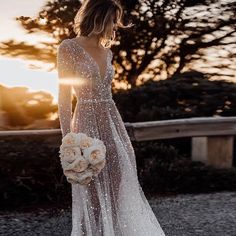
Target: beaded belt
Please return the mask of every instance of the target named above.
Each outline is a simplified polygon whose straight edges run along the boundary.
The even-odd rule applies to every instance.
[[[78,99],[78,102],[81,103],[92,103],[107,102],[111,102],[114,100],[111,98],[107,98],[109,99]]]

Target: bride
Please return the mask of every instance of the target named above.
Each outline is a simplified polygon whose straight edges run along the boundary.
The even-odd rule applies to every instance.
[[[130,140],[122,119],[118,111],[115,103],[112,97],[111,86],[111,82],[114,75],[114,70],[111,62],[113,54],[109,47],[112,41],[115,37],[115,32],[119,26],[123,28],[130,27],[122,24],[123,11],[120,4],[112,0],[88,0],[84,1],[75,18],[74,30],[77,36],[75,38],[65,39],[61,42],[58,48],[57,59],[57,66],[59,81],[58,106],[59,118],[63,137],[71,131],[76,133],[81,132],[86,133],[88,136],[95,137],[102,140],[106,146],[106,164],[98,176],[93,179],[88,185],[72,184],[72,227],[71,236],[163,236],[165,235],[146,198],[139,183],[137,174],[135,154]],[[77,103],[72,116],[72,88],[77,98]]]

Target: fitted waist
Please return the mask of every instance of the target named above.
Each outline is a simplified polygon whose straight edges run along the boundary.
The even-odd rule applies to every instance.
[[[94,103],[107,102],[111,102],[115,101],[111,98],[104,99],[100,98],[95,98],[93,99],[78,99],[78,102],[81,103]]]

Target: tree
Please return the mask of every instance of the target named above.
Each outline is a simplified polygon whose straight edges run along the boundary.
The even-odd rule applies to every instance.
[[[136,24],[134,28],[127,35],[127,32],[121,32],[119,36],[120,44],[116,49],[116,58],[118,67],[122,73],[119,78],[127,77],[131,85],[136,85],[138,76],[146,71],[151,78],[158,77],[167,78],[171,78],[187,68],[192,66],[191,63],[197,60],[204,60],[206,49],[217,47],[217,48],[226,51],[232,46],[235,50],[236,40],[236,33],[235,28],[236,18],[235,13],[236,7],[236,3],[231,1],[202,0],[198,1],[180,0],[167,0],[163,1],[147,0],[141,0],[130,13],[132,22]],[[226,56],[216,55],[215,60],[227,57],[233,65],[233,53]],[[219,60],[219,64],[214,66],[222,68],[222,60]],[[156,61],[156,66],[151,65],[152,61]],[[124,64],[125,59],[129,62]]]
[[[116,72],[115,79],[118,81],[126,81],[133,87],[147,79],[164,78],[171,78],[186,70],[195,66],[196,60],[206,66],[210,59],[206,57],[209,50],[222,50],[225,52],[215,56],[215,60],[219,62],[209,66],[216,70],[212,72],[207,68],[203,70],[211,75],[226,76],[232,76],[221,72],[229,64],[233,65],[236,36],[235,26],[236,20],[235,9],[236,11],[236,3],[231,0],[166,0],[162,1],[150,0],[143,0],[137,1],[131,0],[129,1],[123,1],[125,12],[125,23],[131,21],[136,25],[132,28],[127,30],[119,30],[117,34],[117,42],[112,48],[114,53],[113,62],[115,64]],[[55,0],[47,3],[46,4],[35,19],[27,17],[21,17],[17,18],[28,33],[40,32],[42,31],[49,34],[58,42],[65,38],[75,36],[72,27],[74,17],[81,4],[78,0]],[[39,51],[38,46],[27,45],[20,43],[9,42],[4,42],[0,50],[11,55],[24,55],[26,58],[35,54],[35,59],[41,60],[45,62],[55,62],[56,44],[43,43],[45,47],[45,53],[38,57],[38,53],[32,54]],[[229,61],[224,64],[222,59],[226,59]],[[141,75],[148,74],[147,78]],[[236,69],[232,66],[231,71]]]
[[[1,97],[4,102],[1,104],[0,111],[4,111],[7,116],[7,123],[8,123],[7,127],[0,127],[0,129],[10,129],[18,127],[19,128],[23,128],[31,126],[36,122],[41,121],[41,126],[46,125],[49,119],[51,114],[57,112],[57,105],[53,104],[53,96],[47,93],[42,91],[36,92],[29,92],[28,88],[22,87],[6,88],[0,85],[0,91]],[[37,128],[42,128],[38,126]]]

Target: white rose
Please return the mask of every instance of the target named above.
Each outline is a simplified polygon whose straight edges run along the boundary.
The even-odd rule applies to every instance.
[[[95,145],[93,146],[92,146],[83,150],[83,154],[86,159],[93,165],[94,165],[100,162],[104,159],[105,159],[105,153],[103,147],[100,145]]]
[[[84,149],[89,147],[92,146],[93,140],[93,138],[88,136],[84,133],[77,133],[77,143],[81,149]]]
[[[66,162],[71,163],[78,157],[81,157],[82,156],[81,149],[78,147],[66,147],[61,150],[60,155],[61,160]]]
[[[68,133],[62,138],[62,145],[60,146],[64,147],[75,146],[77,143],[77,137],[76,133],[72,132]]]
[[[85,170],[85,168],[86,170],[89,164],[88,161],[81,156],[79,157],[77,157],[74,162],[65,167],[65,170],[72,170],[76,172],[81,172]]]
[[[63,169],[67,169],[65,168],[71,163],[66,162],[61,159],[61,165]]]
[[[93,140],[93,145],[98,145],[102,147],[104,151],[105,153],[106,151],[106,146],[105,146],[103,141],[99,139],[95,138]]]
[[[90,169],[86,169],[85,171],[78,173],[77,174],[78,182],[82,185],[87,185],[92,179],[93,175],[93,171]]]
[[[90,167],[93,171],[94,175],[96,175],[97,176],[105,166],[106,162],[106,159],[103,160],[95,165],[91,165],[91,167]]]
[[[77,177],[75,172],[69,170],[66,170],[62,172],[64,173],[66,177],[68,182],[72,184],[77,184],[79,180],[78,177]]]

